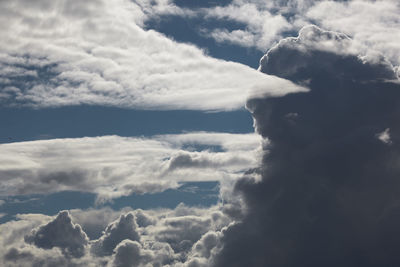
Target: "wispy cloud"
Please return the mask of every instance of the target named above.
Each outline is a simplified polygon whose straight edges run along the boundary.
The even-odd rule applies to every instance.
[[[260,150],[260,137],[255,134],[200,133],[202,132],[177,135],[164,135],[145,138],[131,138],[112,136],[70,139],[57,139],[15,143],[0,145],[0,156],[2,164],[0,165],[1,191],[2,196],[11,195],[55,192],[65,190],[75,190],[96,193],[105,198],[116,197],[129,194],[134,192],[139,193],[159,192],[169,188],[177,187],[179,181],[235,180],[240,177],[250,168],[256,167],[259,159],[258,154]],[[211,146],[216,149],[206,149]],[[201,149],[195,149],[201,145]]]
[[[283,1],[233,0],[229,5],[198,9],[194,11],[197,16],[215,19],[226,22],[235,22],[239,24],[236,28],[231,29],[218,26],[201,29],[200,34],[212,38],[217,42],[234,44],[244,47],[252,47],[262,51],[266,51],[284,37],[292,35],[303,27],[312,24],[334,31],[340,31],[354,39],[354,45],[360,54],[368,54],[372,58],[387,57],[395,65],[400,65],[400,48],[398,40],[400,39],[400,24],[398,17],[400,6],[397,0],[375,1],[361,1],[357,0],[347,1],[321,1],[299,0]],[[181,9],[181,13],[188,15],[174,14],[178,16],[193,16],[193,10]]]
[[[22,105],[42,107],[87,104],[115,106],[142,109],[187,109],[210,110],[229,110],[243,108],[248,91],[255,87],[260,88],[272,94],[280,95],[300,89],[290,82],[279,78],[262,74],[244,65],[215,59],[208,56],[201,50],[192,45],[178,43],[152,30],[145,31],[141,26],[147,15],[140,6],[133,2],[125,0],[110,1],[96,0],[82,2],[41,0],[32,2],[20,1],[2,1],[0,5],[3,15],[0,22],[4,25],[0,30],[2,41],[0,45],[0,84],[1,88],[0,103],[4,105]]]

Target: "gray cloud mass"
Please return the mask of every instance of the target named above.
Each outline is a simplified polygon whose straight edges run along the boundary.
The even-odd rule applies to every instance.
[[[364,57],[351,52],[352,41],[343,34],[325,31],[313,26],[302,29],[298,38],[284,39],[261,59],[260,71],[288,79],[297,83],[306,83],[310,90],[306,93],[295,93],[281,97],[248,99],[247,106],[255,119],[257,132],[270,141],[262,162],[262,182],[256,183],[249,179],[237,181],[236,190],[244,196],[249,211],[242,222],[229,228],[222,239],[223,249],[214,262],[215,266],[384,266],[399,266],[400,232],[398,228],[400,221],[400,182],[399,178],[400,140],[399,118],[400,112],[400,87],[393,66],[385,59],[370,61]],[[376,138],[390,129],[390,145]]]
[[[61,211],[54,220],[36,230],[32,231],[30,235],[25,236],[25,241],[34,245],[40,248],[49,249],[56,247],[60,248],[64,255],[68,256],[77,257],[82,257],[85,253],[85,247],[88,243],[88,238],[79,225],[73,223],[68,211]]]

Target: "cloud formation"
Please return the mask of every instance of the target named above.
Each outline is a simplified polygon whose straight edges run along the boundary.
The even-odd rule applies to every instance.
[[[13,221],[0,225],[1,237],[3,242],[0,243],[0,264],[7,266],[122,266],[200,266],[207,266],[212,260],[215,251],[219,249],[220,239],[226,226],[231,223],[231,219],[220,211],[220,207],[215,206],[208,209],[192,208],[181,205],[173,210],[135,210],[127,212],[121,211],[114,211],[112,217],[119,214],[119,218],[114,221],[110,220],[100,238],[93,240],[88,240],[84,231],[91,229],[80,226],[76,221],[93,215],[93,210],[75,210],[71,212],[63,211],[53,218],[38,214],[17,215],[19,220]],[[151,223],[145,225],[140,223],[142,216],[148,217]],[[100,209],[95,212],[111,215],[109,209]]]
[[[325,31],[313,26],[302,29],[298,38],[290,38],[282,41],[265,55],[261,61],[260,70],[267,73],[277,75],[298,83],[307,83],[310,92],[291,94],[283,97],[250,99],[246,105],[255,119],[257,132],[270,141],[262,162],[262,181],[257,183],[248,179],[242,179],[236,185],[236,190],[244,195],[248,210],[243,222],[227,229],[222,240],[224,249],[216,258],[214,266],[395,266],[400,264],[399,249],[399,197],[400,190],[398,161],[400,157],[398,118],[399,114],[400,88],[393,66],[382,57],[380,61],[369,60],[363,55],[356,55],[343,48],[351,47],[351,40],[343,34]]]
[[[261,88],[272,95],[280,95],[300,89],[296,85],[277,77],[264,75],[244,65],[215,59],[208,56],[201,50],[192,45],[177,43],[154,31],[142,29],[145,18],[153,13],[143,11],[146,1],[140,4],[126,0],[109,1],[93,0],[83,2],[59,0],[55,1],[45,0],[30,2],[20,0],[16,1],[1,1],[0,8],[2,13],[0,33],[3,37],[0,46],[0,106],[32,106],[37,108],[87,104],[112,106],[141,109],[174,109],[225,110],[239,109],[244,106],[248,88]]]
[[[354,46],[359,54],[372,58],[379,58],[382,54],[396,66],[400,65],[400,46],[398,41],[400,37],[400,24],[398,20],[398,15],[400,11],[400,6],[397,0],[371,1],[352,0],[348,1],[342,0],[329,1],[321,0],[317,1],[309,0],[275,0],[271,1],[249,0],[234,0],[224,5],[201,8],[193,10],[178,7],[171,1],[164,5],[181,12],[174,12],[174,16],[185,16],[189,18],[195,16],[218,20],[217,27],[211,26],[201,29],[199,34],[213,39],[219,43],[233,44],[244,47],[256,48],[261,51],[265,51],[285,37],[290,36],[305,26],[312,24],[334,31],[339,31],[352,37]],[[162,12],[152,12],[162,17]],[[161,10],[153,4],[153,10]],[[224,22],[226,26],[220,22]]]
[[[181,181],[216,181],[235,180],[250,168],[257,166],[259,158],[260,137],[255,134],[235,134],[198,132],[174,135],[163,135],[146,138],[134,138],[111,136],[88,138],[64,139],[56,139],[14,143],[0,144],[0,158],[2,162],[0,169],[0,193],[3,197],[13,195],[57,192],[67,190],[97,193],[100,198],[111,198],[134,193],[145,193],[160,192],[170,188],[176,188]],[[196,146],[211,147],[219,147],[218,151],[207,149],[196,151]]]
[[[53,221],[43,226],[36,230],[32,231],[30,235],[25,236],[25,242],[33,244],[39,248],[50,249],[56,247],[60,248],[65,256],[69,257],[70,256],[79,258],[85,254],[85,247],[88,243],[88,239],[86,235],[82,230],[80,226],[73,223],[69,214],[67,211],[61,211]]]
[[[133,213],[128,213],[122,216],[116,221],[108,225],[103,234],[101,238],[95,241],[92,245],[92,252],[96,254],[101,256],[106,255],[111,255],[113,251],[119,243],[124,240],[140,241],[139,233],[137,231],[137,226],[134,215]]]

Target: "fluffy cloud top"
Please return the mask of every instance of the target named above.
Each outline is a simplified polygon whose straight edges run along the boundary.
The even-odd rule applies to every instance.
[[[0,145],[0,158],[2,162],[0,166],[1,196],[25,194],[56,192],[66,190],[75,190],[96,193],[105,198],[116,197],[133,193],[144,193],[159,192],[169,188],[176,188],[180,181],[213,181],[236,180],[246,171],[257,166],[260,143],[260,138],[254,134],[196,133],[186,133],[188,134],[155,136],[151,138],[129,138],[114,136],[97,137],[93,138],[61,139],[46,140],[5,144]],[[193,149],[198,145],[213,146],[219,147],[219,151],[207,150],[197,151]]]
[[[115,249],[116,253],[115,255],[114,262],[115,267],[127,267],[140,266],[145,264],[151,261],[151,252],[143,250],[141,244],[136,241],[124,240],[123,242],[119,243],[117,248]]]
[[[133,241],[140,241],[139,235],[137,231],[137,226],[134,215],[133,213],[129,213],[120,216],[119,220],[112,223],[108,225],[104,232],[103,236],[98,240],[93,243],[92,248],[93,253],[97,255],[111,255],[114,249],[120,242],[126,239]]]
[[[219,207],[215,206],[209,209],[191,208],[181,205],[173,210],[136,210],[127,212],[115,211],[111,214],[109,209],[96,210],[96,214],[111,215],[107,226],[99,239],[93,240],[88,240],[84,231],[91,229],[79,226],[80,221],[88,221],[93,215],[93,210],[86,211],[78,210],[71,211],[72,217],[68,211],[63,211],[53,218],[38,214],[19,215],[17,221],[13,221],[0,225],[1,237],[5,242],[0,242],[0,264],[7,266],[127,266],[197,266],[201,263],[203,267],[211,264],[213,256],[220,248],[220,239],[227,226],[231,223],[231,219],[221,212]],[[139,225],[140,216],[144,216],[150,219],[151,223],[147,225]],[[159,238],[166,232],[173,233],[166,239]],[[112,218],[119,215],[118,219],[113,222]],[[185,246],[175,246],[181,242]],[[98,222],[100,226],[104,222]],[[41,242],[35,242],[38,238]],[[88,227],[96,227],[92,225]]]
[[[400,23],[398,17],[400,10],[400,6],[399,2],[395,0],[375,1],[366,1],[355,0],[351,1],[322,1],[317,3],[306,11],[306,16],[314,21],[324,28],[342,32],[352,37],[355,42],[363,50],[362,52],[370,57],[376,57],[372,51],[378,51],[385,56],[395,65],[400,65],[400,44],[398,40],[400,39]]]
[[[1,1],[0,7],[2,11],[0,32],[2,39],[0,46],[0,105],[5,106],[25,105],[39,107],[89,104],[144,109],[179,109],[224,110],[238,109],[244,106],[248,89],[261,88],[272,95],[280,95],[300,89],[296,85],[280,78],[264,75],[244,65],[215,59],[205,55],[203,51],[191,45],[177,43],[156,32],[143,30],[141,26],[146,15],[140,6],[134,2],[126,0],[107,1],[99,0],[83,1],[43,0],[31,2],[19,1]]]
[[[31,243],[40,248],[49,249],[56,247],[60,248],[64,255],[68,256],[77,257],[82,257],[85,253],[85,247],[88,243],[88,239],[86,235],[82,230],[80,226],[73,223],[69,214],[68,211],[61,211],[53,221],[47,224],[42,226],[38,229],[33,231],[30,235],[25,236],[25,240],[27,243]]]

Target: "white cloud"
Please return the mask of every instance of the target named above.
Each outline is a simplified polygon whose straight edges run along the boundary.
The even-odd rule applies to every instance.
[[[355,40],[353,49],[358,48],[357,53],[366,55],[371,58],[379,58],[382,54],[395,65],[400,65],[400,23],[398,17],[400,10],[400,3],[396,0],[372,1],[353,0],[349,1],[336,1],[322,0],[318,1],[304,0],[279,0],[271,1],[249,0],[233,0],[231,4],[197,10],[197,16],[202,16],[206,19],[211,18],[217,19],[226,23],[233,22],[240,24],[235,29],[231,29],[222,27],[202,29],[201,33],[212,38],[217,42],[234,44],[245,47],[253,47],[265,51],[282,39],[308,25],[313,24],[328,30],[343,32]],[[184,9],[180,10],[185,13]]]
[[[362,46],[365,46],[365,50],[372,49],[381,53],[387,57],[393,64],[400,65],[400,22],[399,20],[400,6],[399,2],[395,0],[375,1],[364,1],[354,0],[345,2],[325,1],[318,3],[307,11],[306,16],[325,28],[346,33]]]
[[[280,95],[298,89],[292,82],[262,74],[244,65],[215,59],[205,55],[203,51],[191,45],[177,43],[152,30],[147,31],[142,29],[143,21],[153,13],[145,12],[145,1],[140,5],[127,0],[106,1],[102,0],[79,1],[45,0],[30,2],[20,1],[1,1],[0,5],[3,15],[0,20],[2,40],[0,44],[0,70],[1,86],[7,92],[0,95],[0,101],[8,105],[24,105],[40,107],[86,104],[148,109],[179,109],[224,110],[238,109],[244,106],[248,90],[261,87],[268,92],[268,88],[274,88],[271,93]],[[162,12],[173,13],[176,11],[166,11],[169,2],[163,2]]]
[[[392,144],[391,138],[390,135],[390,128],[386,128],[383,132],[377,134],[376,137],[381,141],[384,143],[389,145]]]
[[[48,193],[66,190],[74,190],[97,193],[102,198],[116,197],[134,192],[138,193],[157,192],[176,187],[180,181],[230,181],[235,180],[250,168],[254,168],[258,165],[261,138],[255,134],[235,134],[198,132],[174,135],[164,135],[147,138],[132,138],[113,136],[86,138],[45,140],[4,144],[0,144],[0,178],[1,182],[0,191],[2,196],[22,194]],[[196,151],[192,149],[198,145],[205,145],[221,147],[218,151],[208,150]]]
[[[292,28],[290,24],[282,14],[272,14],[268,3],[262,3],[255,1],[251,1],[235,0],[229,5],[221,7],[220,6],[203,10],[206,18],[214,18],[222,20],[235,21],[246,25],[244,30],[238,29],[230,31],[220,28],[214,29],[207,34],[218,42],[226,42],[236,44],[245,47],[255,47],[262,51],[266,51],[271,45],[282,37],[283,32]]]

